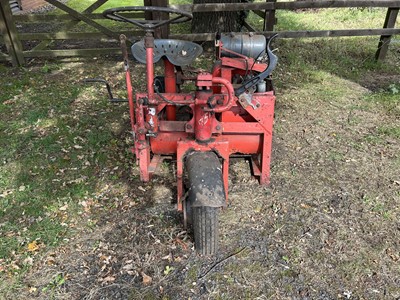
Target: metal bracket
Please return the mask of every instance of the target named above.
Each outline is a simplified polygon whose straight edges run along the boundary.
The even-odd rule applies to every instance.
[[[254,110],[256,110],[260,107],[260,103],[259,103],[256,101],[255,100],[253,104],[253,99],[252,94],[246,93],[244,93],[239,96],[239,102],[241,106],[245,109],[246,109],[246,107],[250,105]]]

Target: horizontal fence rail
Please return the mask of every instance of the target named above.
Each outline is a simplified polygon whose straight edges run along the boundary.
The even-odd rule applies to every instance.
[[[193,12],[240,11],[247,10],[252,11],[264,20],[263,30],[256,30],[246,23],[245,26],[248,30],[268,37],[277,32],[281,38],[312,38],[358,36],[381,36],[376,55],[376,59],[383,59],[388,51],[391,36],[400,34],[400,28],[395,28],[396,21],[400,5],[400,0],[321,0],[316,1],[265,2],[247,3],[215,3],[184,5],[168,5],[172,8]],[[134,30],[130,31],[115,32],[96,21],[104,19],[102,14],[92,12],[109,0],[98,0],[81,13],[56,0],[44,0],[67,13],[54,15],[11,15],[11,11],[5,2],[0,0],[0,13],[3,17],[0,21],[0,43],[6,44],[8,53],[0,53],[0,60],[12,61],[14,65],[21,65],[26,58],[44,57],[90,56],[104,54],[113,54],[120,53],[119,48],[66,49],[60,50],[51,50],[47,47],[57,40],[101,40],[110,41],[118,39],[119,34],[123,33],[132,41],[137,40],[144,35],[143,31]],[[273,31],[276,10],[320,9],[339,8],[351,8],[353,7],[379,7],[388,8],[383,28],[360,29],[322,30]],[[63,22],[63,28],[57,32],[21,33],[17,31],[15,23],[55,22]],[[211,41],[215,39],[215,33],[200,33],[198,34],[170,34],[168,38],[196,41]],[[80,22],[85,23],[98,31],[72,32],[70,30]],[[22,41],[32,41],[41,42],[31,50],[22,50]],[[144,13],[125,13],[125,17],[138,18],[144,18]]]
[[[280,38],[304,38],[327,37],[337,37],[360,36],[368,36],[391,35],[400,34],[400,28],[398,29],[365,29],[343,30],[332,30],[310,31],[285,31],[281,32],[269,31],[259,32],[267,36],[271,36],[276,33],[278,33]],[[171,38],[177,39],[181,39],[193,41],[213,41],[215,38],[215,33],[201,33],[197,34],[182,34],[170,35]],[[244,32],[238,32],[233,34],[239,34]]]
[[[59,21],[78,20],[73,16],[68,14],[52,15],[41,15],[43,14],[37,15],[32,14],[30,15],[17,15],[13,16],[13,19],[17,22],[44,22]],[[122,16],[132,18],[142,18],[144,17],[144,13],[121,13]],[[103,15],[100,13],[93,13],[89,14],[85,14],[86,17],[93,20],[98,19],[105,19]]]
[[[345,8],[358,7],[362,8],[375,7],[383,7],[400,8],[400,1],[396,0],[343,0],[322,0],[318,1],[307,1],[273,2],[239,3],[212,3],[204,4],[182,5],[170,5],[171,8],[182,9],[191,12],[204,12],[227,11],[256,10],[289,10],[306,9],[329,8]]]

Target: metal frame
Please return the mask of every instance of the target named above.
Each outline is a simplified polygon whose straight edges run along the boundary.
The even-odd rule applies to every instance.
[[[214,66],[212,73],[202,72],[192,79],[196,83],[197,91],[190,93],[177,93],[175,67],[166,59],[164,60],[165,82],[165,93],[155,92],[153,83],[154,77],[153,55],[154,39],[151,33],[147,33],[144,42],[146,49],[146,71],[147,93],[137,93],[134,100],[126,51],[124,45],[126,76],[132,129],[135,141],[132,150],[136,157],[140,172],[140,179],[145,182],[149,181],[162,160],[164,156],[176,156],[177,164],[177,210],[182,211],[184,207],[184,184],[183,179],[185,156],[192,151],[213,151],[221,158],[223,181],[227,200],[228,187],[229,159],[232,154],[241,153],[251,156],[251,163],[254,176],[258,177],[260,184],[267,185],[270,181],[270,170],[272,133],[275,97],[273,91],[254,93],[250,103],[235,95],[231,82],[234,75],[247,73],[250,65],[256,72],[261,72],[267,68],[267,64],[254,64],[254,59],[240,55],[236,58],[219,57],[219,63]],[[177,114],[176,110],[177,106],[186,106],[192,110],[192,118],[188,121],[180,121],[176,119]]]

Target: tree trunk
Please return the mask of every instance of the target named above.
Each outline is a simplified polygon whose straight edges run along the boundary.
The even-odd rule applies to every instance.
[[[148,20],[168,20],[169,18],[169,14],[167,13],[155,12],[145,12],[145,19]],[[154,32],[154,37],[160,39],[160,38],[164,39],[168,38],[169,32],[169,25],[164,25],[164,26],[157,28]],[[167,7],[170,1],[166,0],[144,0],[144,5],[146,6],[150,6]]]
[[[210,33],[219,31],[222,32],[235,32],[240,31],[241,27],[242,27],[245,16],[244,12],[231,12],[209,12],[193,13],[192,28],[192,33]],[[243,1],[239,0],[193,0],[193,4],[216,3],[239,3]]]

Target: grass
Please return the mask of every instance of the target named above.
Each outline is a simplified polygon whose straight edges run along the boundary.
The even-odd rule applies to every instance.
[[[122,111],[118,109],[111,110],[107,102],[102,99],[95,99],[86,93],[94,89],[78,83],[72,85],[70,81],[59,82],[50,78],[47,68],[42,67],[34,72],[28,69],[11,69],[1,66],[2,75],[1,85],[5,87],[0,97],[0,155],[1,159],[0,174],[0,232],[0,261],[2,265],[35,253],[29,251],[28,244],[35,240],[41,248],[50,248],[57,245],[74,230],[71,226],[79,216],[79,201],[95,196],[97,188],[96,168],[105,164],[107,160],[107,149],[112,145],[113,137],[105,121],[112,116],[121,115]],[[47,63],[54,70],[61,69],[59,65]],[[86,111],[79,105],[92,107],[90,111]],[[72,71],[63,69],[63,75]]]
[[[133,6],[143,6],[143,1],[136,0],[134,1],[123,0],[121,1],[113,0],[109,0],[101,6],[92,13],[101,13],[107,9],[118,7]],[[132,24],[122,22],[118,22],[109,20],[95,20],[100,24],[115,31],[131,31],[138,30],[138,27]],[[68,6],[79,12],[81,12],[88,8],[90,5],[96,2],[95,0],[84,1],[74,0],[68,0]],[[91,26],[82,22],[74,27],[72,31],[83,32],[87,31],[89,32],[98,31],[95,29]],[[176,25],[172,24],[170,28],[171,32],[176,33],[183,33],[187,30],[190,30],[190,25],[186,24]],[[187,4],[187,0],[176,0],[168,2],[170,5]],[[65,12],[57,8],[52,14],[65,14]]]
[[[378,105],[385,109],[387,113],[398,117],[400,116],[400,93],[391,91],[391,87],[395,86],[393,85],[400,86],[400,84],[386,84],[386,88],[382,89],[375,93],[369,94],[371,95],[366,95],[364,99],[365,99],[366,103],[374,105]]]

